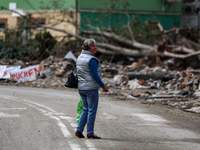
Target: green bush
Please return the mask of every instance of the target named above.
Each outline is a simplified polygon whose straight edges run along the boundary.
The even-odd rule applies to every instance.
[[[24,49],[19,49],[7,47],[1,42],[0,43],[0,59],[20,59],[21,57],[25,57],[29,55],[30,53],[30,52]]]

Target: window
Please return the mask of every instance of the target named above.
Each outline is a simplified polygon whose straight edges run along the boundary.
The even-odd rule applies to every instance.
[[[4,30],[6,27],[7,23],[7,19],[1,18],[0,19],[0,31],[4,31]]]
[[[69,13],[70,18],[73,18],[74,17],[74,13],[75,12],[71,11]]]
[[[33,26],[36,26],[35,29],[36,30],[44,30],[44,28],[42,27],[37,27],[38,24],[39,25],[45,25],[45,20],[46,22],[45,18],[31,18],[32,23],[33,21]]]

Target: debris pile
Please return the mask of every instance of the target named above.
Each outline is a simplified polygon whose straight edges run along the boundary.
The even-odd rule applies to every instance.
[[[157,103],[181,109],[187,111],[196,113],[200,113],[200,70],[189,69],[182,71],[174,71],[170,70],[166,67],[149,67],[142,65],[138,64],[135,62],[130,65],[126,66],[118,64],[111,64],[103,62],[102,65],[103,71],[102,78],[104,82],[112,89],[109,93],[100,92],[106,94],[118,96],[122,96],[127,99],[139,100],[143,103],[149,104],[153,104]],[[58,58],[51,56],[50,57],[41,62],[40,63],[40,71],[34,80],[33,79],[19,82],[15,79],[10,78],[6,79],[1,79],[0,83],[4,85],[9,85],[26,86],[42,88],[60,88],[70,90],[64,86],[68,75],[71,71],[75,63],[74,59],[62,58]],[[1,59],[1,65],[6,65],[9,67],[18,64],[20,64],[16,61],[12,60],[3,61],[3,63]],[[19,62],[25,66],[22,67],[31,65],[29,64]],[[37,64],[31,64],[32,66]]]

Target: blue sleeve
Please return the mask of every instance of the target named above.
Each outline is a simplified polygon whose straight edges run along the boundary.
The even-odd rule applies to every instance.
[[[89,64],[90,71],[92,76],[97,83],[102,87],[105,85],[102,81],[98,74],[97,70],[98,68],[98,63],[94,58],[92,59],[91,60]]]

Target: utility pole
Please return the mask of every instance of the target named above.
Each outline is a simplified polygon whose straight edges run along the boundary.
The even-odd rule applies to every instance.
[[[76,22],[75,20],[76,28],[76,35],[78,32],[78,0],[76,0],[76,5],[75,3],[76,7]]]

